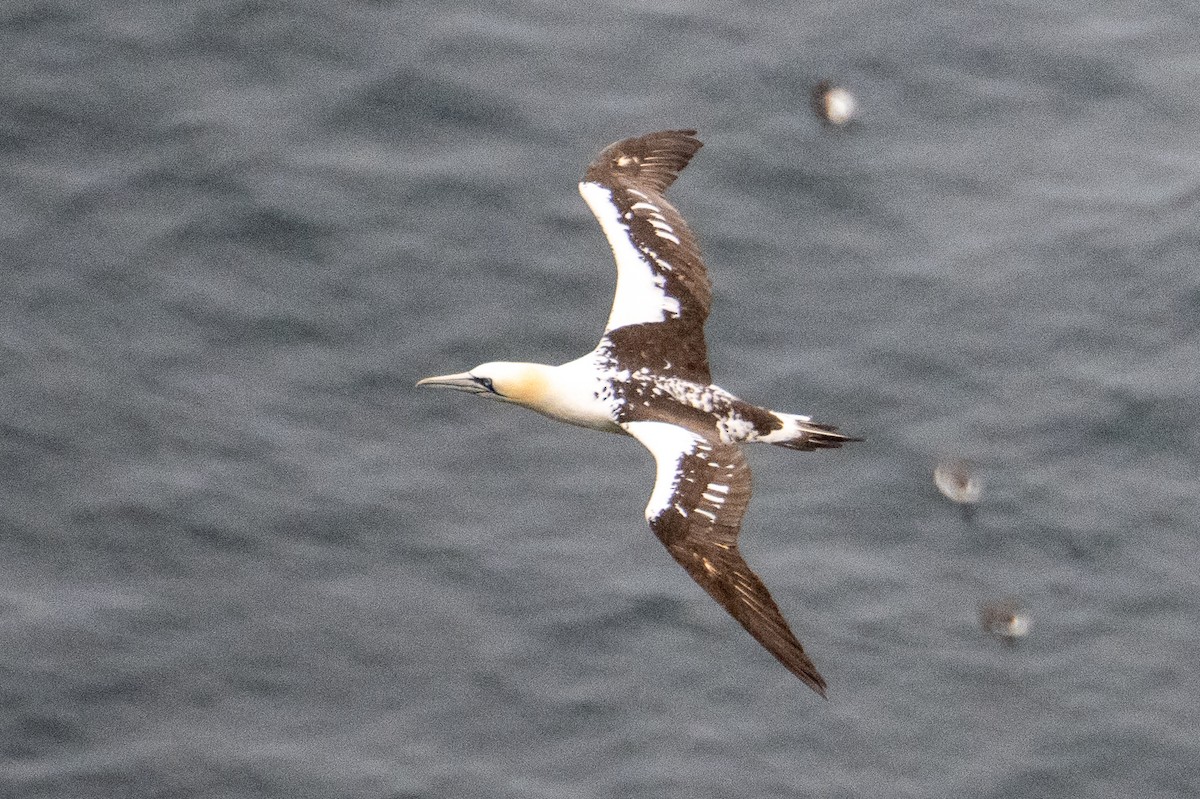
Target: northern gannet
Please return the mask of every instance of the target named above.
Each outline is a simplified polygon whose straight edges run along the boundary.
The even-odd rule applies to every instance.
[[[760,441],[796,450],[830,448],[858,440],[806,416],[772,411],[744,401],[711,383],[703,329],[711,303],[710,283],[692,231],[663,194],[702,145],[692,130],[671,130],[625,139],[605,148],[590,165],[578,187],[613,249],[618,273],[614,302],[600,342],[592,352],[559,366],[490,361],[463,373],[425,378],[416,385],[452,388],[520,405],[574,425],[633,436],[654,455],[657,475],[645,512],[649,526],[687,573],[783,665],[824,698],[826,685],[761,580],[741,556],[736,541],[751,492],[751,475],[738,444]]]

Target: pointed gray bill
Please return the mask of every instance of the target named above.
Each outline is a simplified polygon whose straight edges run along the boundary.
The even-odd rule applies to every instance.
[[[424,386],[446,388],[480,394],[485,394],[491,391],[468,372],[448,375],[428,377],[420,380],[415,385],[419,387]]]

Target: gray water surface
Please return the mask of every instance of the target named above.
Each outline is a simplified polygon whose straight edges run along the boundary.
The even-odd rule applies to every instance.
[[[599,797],[1190,797],[1200,793],[1200,548],[1197,541],[1200,390],[1200,55],[1195,8],[1172,2],[557,3],[54,0],[0,9],[0,749],[0,795],[16,797],[278,797],[580,799]],[[706,144],[670,194],[697,232],[716,290],[709,349],[718,382],[748,399],[837,424],[867,441],[832,453],[750,449],[757,484],[742,544],[831,686],[825,703],[779,666],[684,575],[644,526],[652,460],[634,441],[559,425],[519,409],[412,387],[416,379],[496,359],[566,362],[595,345],[615,280],[606,244],[574,187],[589,159],[610,140],[667,127],[698,127]],[[935,491],[931,471],[942,456],[973,460],[987,487],[969,520]],[[976,621],[980,603],[1017,596],[1035,620],[1030,637],[1011,648],[985,635]],[[852,88],[863,116],[844,130],[822,125],[808,110],[809,89],[825,77]]]

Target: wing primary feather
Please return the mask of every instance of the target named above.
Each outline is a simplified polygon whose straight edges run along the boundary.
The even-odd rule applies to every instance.
[[[589,165],[585,180],[608,186],[620,185],[648,194],[661,194],[672,184],[694,155],[704,145],[696,136],[696,130],[661,131],[618,141],[606,147]]]

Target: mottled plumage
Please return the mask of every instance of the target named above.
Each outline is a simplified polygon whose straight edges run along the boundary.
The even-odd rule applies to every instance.
[[[572,424],[631,435],[653,453],[657,476],[645,514],[651,529],[692,578],[789,670],[824,697],[826,684],[792,632],[766,587],[740,555],[736,541],[751,492],[750,472],[738,444],[758,441],[798,450],[832,448],[855,439],[801,415],[781,413],[750,404],[712,384],[703,330],[711,304],[711,285],[693,233],[663,193],[702,145],[691,130],[676,130],[627,139],[606,147],[589,166],[579,188],[609,241],[617,264],[617,283],[612,309],[599,344],[591,353],[557,367],[505,362],[484,364],[468,372],[422,380],[419,384],[455,388],[518,404]]]

